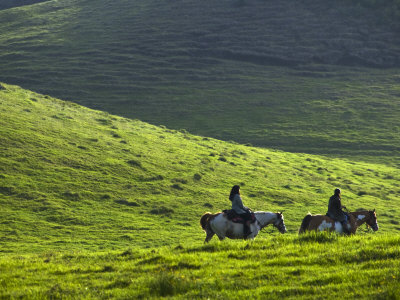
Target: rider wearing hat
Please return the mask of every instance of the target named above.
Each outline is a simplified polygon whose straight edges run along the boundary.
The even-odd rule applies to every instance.
[[[327,215],[335,221],[337,221],[341,223],[343,228],[343,232],[348,235],[350,232],[347,226],[348,220],[348,215],[341,209],[346,209],[346,207],[341,205],[341,190],[337,187],[334,191],[334,195],[330,197],[328,206],[328,210]]]

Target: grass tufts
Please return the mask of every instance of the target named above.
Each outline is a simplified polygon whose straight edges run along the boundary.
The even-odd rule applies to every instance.
[[[181,191],[185,190],[184,189],[180,184],[174,184],[170,186],[172,187],[171,188]]]
[[[197,173],[193,175],[193,179],[197,181],[201,180],[202,178],[203,177],[199,174]]]
[[[161,207],[154,208],[151,210],[150,211],[151,214],[160,215],[170,216],[175,211],[171,208],[170,208],[163,206],[159,206]]]
[[[337,242],[338,238],[338,234],[337,234],[333,232],[320,232],[310,231],[312,232],[307,232],[298,236],[297,240],[301,243],[305,243],[304,242],[308,243],[312,242],[319,243],[328,243]]]
[[[133,159],[127,161],[127,162],[130,166],[135,167],[143,168],[141,162],[137,160],[131,160]]]
[[[14,187],[4,186],[0,186],[0,193],[4,195],[11,195],[15,194],[15,189]]]
[[[80,193],[76,192],[67,191],[62,194],[64,198],[70,200],[77,201],[81,199],[81,197]]]
[[[115,203],[127,206],[135,207],[140,206],[137,202],[131,201],[129,201],[125,199],[118,199],[114,201]]]
[[[160,273],[155,276],[153,280],[150,281],[149,286],[151,293],[156,296],[163,297],[178,295],[185,292],[190,290],[192,287],[187,280],[183,277],[180,278],[169,272],[165,271],[161,271]]]

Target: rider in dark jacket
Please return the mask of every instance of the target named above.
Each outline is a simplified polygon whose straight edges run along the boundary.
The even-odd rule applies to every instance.
[[[251,214],[250,209],[244,206],[240,195],[240,185],[236,185],[232,187],[231,192],[229,198],[232,202],[232,209],[245,220],[244,224],[243,225],[244,232],[243,232],[245,237],[251,234],[250,229]]]
[[[350,233],[347,226],[348,218],[347,214],[341,209],[345,208],[346,210],[346,207],[341,205],[341,190],[337,187],[334,192],[334,195],[330,197],[328,207],[327,217],[328,216],[334,220],[337,221],[341,222],[343,228],[343,232],[347,234],[349,234]]]

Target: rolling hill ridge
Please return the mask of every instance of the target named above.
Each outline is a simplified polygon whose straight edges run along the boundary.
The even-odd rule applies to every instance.
[[[397,19],[382,18],[379,7],[366,8],[361,1],[263,1],[259,0],[237,1],[185,1],[171,2],[121,0],[96,2],[84,0],[46,1],[48,2],[0,11],[0,80],[111,113],[177,129],[183,128],[196,134],[290,151],[352,157],[356,154],[364,159],[392,162],[398,151],[399,105],[399,54],[400,40],[396,29]]]

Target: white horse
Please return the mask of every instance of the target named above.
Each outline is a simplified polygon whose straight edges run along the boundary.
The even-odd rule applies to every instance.
[[[254,212],[256,218],[256,222],[250,224],[250,230],[251,234],[245,237],[243,233],[243,224],[239,223],[235,223],[228,220],[225,213],[216,213],[218,214],[205,213],[201,218],[200,223],[203,229],[206,233],[205,243],[209,242],[215,233],[221,241],[227,237],[233,239],[254,239],[258,235],[259,231],[271,223],[275,227],[282,233],[286,233],[286,227],[284,223],[284,219],[282,213],[263,212],[261,211],[259,212]]]

